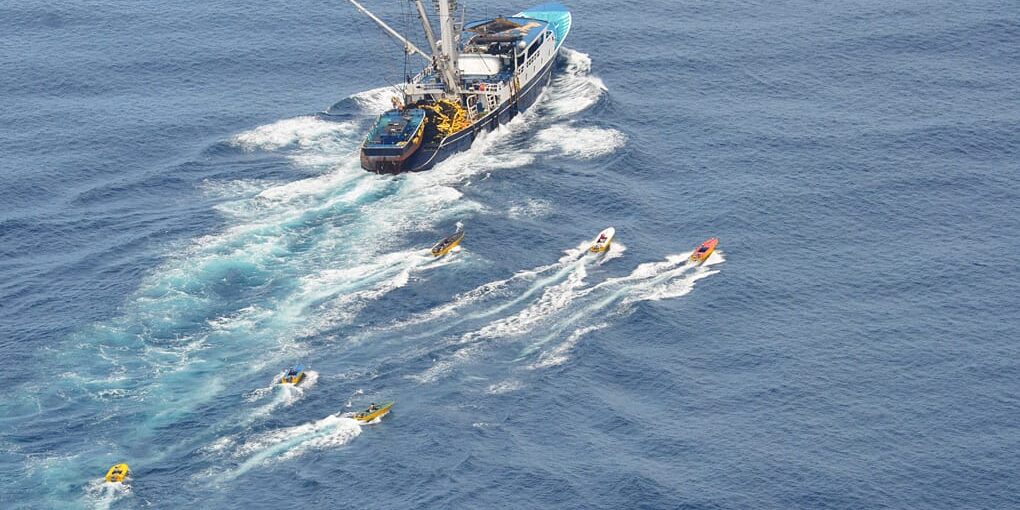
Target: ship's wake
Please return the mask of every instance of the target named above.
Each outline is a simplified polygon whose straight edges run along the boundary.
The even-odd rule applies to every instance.
[[[222,158],[225,166],[240,167],[254,159],[270,170],[237,179],[212,172],[202,185],[224,222],[221,229],[170,249],[167,258],[143,277],[136,292],[126,299],[117,316],[75,333],[59,364],[66,368],[56,383],[27,383],[26,391],[94,404],[107,437],[116,437],[122,445],[151,444],[159,459],[186,454],[202,444],[216,443],[216,431],[228,424],[253,423],[251,416],[267,416],[302,399],[307,390],[253,391],[282,367],[317,354],[309,339],[344,338],[345,328],[362,322],[371,305],[453,264],[484,264],[472,256],[471,249],[437,260],[427,256],[428,244],[415,235],[425,232],[438,237],[462,220],[470,231],[470,219],[489,206],[464,195],[464,188],[492,173],[531,165],[542,155],[584,160],[612,153],[626,141],[622,133],[608,128],[575,125],[573,117],[605,98],[605,87],[592,73],[588,56],[565,48],[560,56],[562,69],[533,109],[494,131],[480,136],[471,148],[422,173],[392,177],[368,174],[359,167],[357,146],[374,116],[387,108],[391,92],[387,87],[355,94],[323,114],[284,119],[230,137],[211,158]],[[556,263],[522,272],[457,296],[452,302],[405,319],[389,317],[395,329],[435,328],[438,318],[466,312],[461,326],[484,324],[467,332],[452,331],[454,346],[483,344],[489,338],[526,333],[548,318],[570,311],[589,274],[601,262],[584,259],[581,246]],[[260,465],[264,459],[300,449],[301,444],[343,444],[339,437],[356,435],[345,418],[326,417],[323,423],[254,439],[238,469]],[[169,444],[162,432],[184,421],[203,424],[203,431]],[[245,405],[225,410],[217,401],[228,394]],[[119,424],[115,417],[130,415],[130,423]],[[288,434],[310,439],[278,439]],[[280,180],[296,173],[302,178]]]

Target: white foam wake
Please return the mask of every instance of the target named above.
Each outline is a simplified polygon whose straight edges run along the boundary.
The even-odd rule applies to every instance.
[[[247,402],[257,402],[268,396],[273,395],[270,401],[252,411],[245,423],[270,415],[279,408],[288,407],[302,399],[316,384],[320,375],[317,371],[307,370],[304,378],[299,385],[285,384],[278,384],[287,371],[282,371],[275,375],[269,385],[252,391],[243,398]]]
[[[696,282],[719,272],[711,267],[725,260],[722,252],[716,252],[702,266],[687,262],[690,252],[670,255],[661,261],[640,264],[627,276],[608,278],[596,285],[586,286],[587,267],[601,259],[588,255],[569,262],[576,254],[569,252],[563,259],[570,264],[566,269],[567,277],[558,283],[545,286],[539,298],[521,310],[495,320],[476,330],[464,334],[453,343],[461,345],[450,356],[437,360],[422,373],[411,377],[421,383],[430,383],[449,373],[456,365],[475,358],[486,349],[486,340],[523,338],[529,340],[518,359],[523,361],[539,351],[538,357],[527,366],[533,369],[547,368],[565,363],[574,347],[587,335],[607,327],[630,312],[635,302],[676,298],[691,293]],[[473,314],[479,316],[489,312],[506,310],[506,304]],[[619,257],[625,250],[625,246],[614,244],[614,249]],[[554,341],[560,341],[553,348],[543,351],[545,345]],[[539,337],[530,336],[538,331]],[[579,252],[587,243],[578,247]]]
[[[117,482],[107,482],[102,478],[89,481],[85,488],[86,501],[91,507],[104,510],[109,508],[116,502],[131,495],[132,493],[131,485],[127,483]]]
[[[512,219],[535,218],[539,218],[547,216],[553,209],[552,204],[546,201],[530,198],[514,203],[507,209],[507,216]]]
[[[523,334],[529,331],[540,322],[568,306],[573,300],[576,295],[575,290],[584,285],[584,280],[587,275],[587,271],[583,260],[571,267],[567,277],[562,283],[546,288],[536,302],[516,313],[493,322],[476,331],[467,333],[461,337],[461,343],[467,343],[486,338],[503,338]]]
[[[560,282],[574,270],[577,262],[586,256],[590,241],[582,241],[575,247],[564,251],[558,262],[519,271],[508,278],[492,281],[466,292],[457,295],[449,302],[388,326],[386,330],[391,331],[436,321],[441,318],[456,317],[452,320],[442,321],[438,329],[429,330],[413,337],[431,336],[468,321],[481,319],[498,314],[521,303],[549,286]],[[533,283],[507,301],[495,306],[472,312],[461,312],[466,308],[474,306],[484,301],[505,297],[511,293],[514,285],[529,281]],[[622,255],[626,248],[623,244],[615,245],[612,251],[602,256],[583,261],[586,263],[594,261],[600,265]],[[539,276],[552,272],[540,280]]]
[[[361,426],[357,421],[337,413],[318,420],[295,426],[287,427],[258,434],[246,440],[236,448],[232,454],[234,458],[243,459],[235,469],[223,471],[220,480],[229,480],[241,475],[254,468],[288,461],[311,450],[333,449],[347,444],[361,433]],[[220,449],[236,443],[232,440],[222,441],[225,446]]]
[[[565,251],[558,263],[520,273],[534,277],[558,268],[556,272],[537,280],[521,293],[506,302],[474,312],[459,314],[459,320],[445,321],[441,328],[446,329],[468,320],[484,318],[500,314],[542,292],[534,302],[516,312],[493,321],[476,330],[461,335],[454,343],[462,345],[448,358],[438,360],[421,374],[409,376],[420,383],[430,383],[445,375],[457,365],[472,359],[485,348],[485,340],[514,338],[531,332],[539,326],[552,323],[557,315],[571,305],[577,297],[583,296],[587,269],[591,265],[600,264],[621,256],[626,250],[626,246],[616,243],[608,253],[601,255],[590,254],[587,250],[592,242],[586,240],[581,242],[574,248]],[[489,289],[494,283],[499,287],[503,286],[513,278],[490,283],[472,291],[476,296],[479,289]],[[461,298],[453,301],[462,307],[475,302]]]
[[[594,159],[614,152],[625,144],[627,138],[620,132],[611,128],[589,127],[575,127],[571,125],[557,124],[539,131],[535,136],[535,140],[532,149],[539,152],[545,152],[556,151],[568,157],[579,159]]]
[[[584,324],[572,331],[568,337],[555,347],[540,354],[537,360],[528,367],[535,369],[546,368],[564,363],[569,359],[569,353],[584,336],[609,326],[610,322],[598,318],[615,319],[626,315],[636,302],[677,298],[692,292],[696,282],[720,272],[710,267],[725,261],[723,253],[717,251],[702,265],[689,264],[687,259],[690,253],[671,255],[661,262],[641,264],[628,276],[610,279],[595,287],[591,288],[589,292],[600,290],[604,291],[601,299],[592,302],[558,324],[557,331],[534,342],[525,349],[524,354],[532,353],[546,343],[560,336],[561,332],[576,324]]]
[[[602,80],[591,73],[592,61],[589,55],[569,48],[561,48],[561,54],[566,60],[566,66],[565,71],[554,76],[548,91],[548,97],[542,107],[559,116],[566,116],[578,113],[594,105],[606,92],[607,88]]]
[[[350,98],[357,103],[361,110],[368,114],[375,115],[381,114],[392,107],[391,97],[397,96],[399,92],[390,86],[384,86],[355,94]]]
[[[519,335],[527,332],[544,319],[569,306],[576,297],[585,295],[577,290],[584,286],[588,265],[602,265],[610,261],[623,256],[628,247],[618,242],[613,244],[612,249],[601,255],[592,254],[587,251],[591,241],[583,241],[574,248],[566,251],[557,264],[550,266],[544,266],[523,274],[537,275],[550,269],[559,268],[557,272],[536,282],[516,297],[507,302],[491,308],[477,312],[464,314],[464,318],[483,318],[498,314],[526,300],[540,291],[541,295],[537,301],[516,313],[493,322],[478,330],[462,336],[461,342],[466,343],[482,338],[493,338]]]
[[[551,350],[542,353],[537,361],[529,367],[534,369],[545,368],[562,364],[566,362],[569,358],[569,351],[579,342],[581,338],[590,333],[608,326],[608,322],[602,322],[579,328],[572,332],[568,338]]]
[[[247,150],[263,150],[270,151],[293,145],[305,149],[314,148],[320,150],[328,150],[342,138],[353,133],[359,126],[350,122],[335,122],[324,120],[314,116],[302,116],[273,122],[233,136],[229,141],[234,145]]]

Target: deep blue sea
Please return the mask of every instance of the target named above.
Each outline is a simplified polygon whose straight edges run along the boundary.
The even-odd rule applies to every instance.
[[[3,0],[0,14],[0,508],[593,508],[706,509],[1019,508],[1020,494],[1020,19],[1015,0],[569,2],[574,23],[545,94],[533,109],[429,172],[392,177],[361,171],[356,147],[405,74],[403,51],[344,1],[157,2]],[[367,0],[367,8],[420,38],[405,2]],[[532,5],[467,1],[467,19],[513,14]],[[361,426],[345,414],[390,399],[397,405],[380,423]],[[461,224],[467,233],[461,250],[436,260],[426,250]],[[616,227],[614,248],[603,258],[582,252],[599,229]],[[287,366],[305,362],[310,378],[296,389],[272,384]],[[717,235],[720,249],[703,267],[685,263],[694,246]],[[104,484],[106,468],[123,461],[132,467],[130,484]]]

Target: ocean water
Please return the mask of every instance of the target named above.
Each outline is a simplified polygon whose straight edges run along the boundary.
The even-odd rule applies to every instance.
[[[334,2],[50,2],[7,0],[0,7],[0,358],[0,508],[256,508],[361,506],[371,508],[1020,508],[1016,474],[1020,466],[1020,266],[1020,22],[1010,1],[569,2],[575,21],[550,84],[536,108],[429,172],[388,178],[360,170],[356,146],[404,74],[402,51],[349,6]],[[467,230],[462,249],[436,261],[425,250],[460,224]],[[361,426],[344,414],[387,399],[398,403],[380,423]],[[584,244],[607,225],[618,231],[612,251],[603,258],[583,255]],[[716,235],[721,249],[701,268],[684,263],[693,246]],[[303,386],[284,389],[271,381],[295,361],[311,369]],[[531,5],[471,2],[467,18],[513,13]],[[368,7],[404,28],[409,10],[400,2],[369,2]],[[134,478],[128,486],[101,483],[107,467],[129,462]]]

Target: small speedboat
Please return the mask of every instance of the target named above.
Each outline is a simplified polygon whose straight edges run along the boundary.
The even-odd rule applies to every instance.
[[[123,482],[129,474],[129,466],[125,463],[121,463],[110,467],[105,477],[106,482]]]
[[[365,410],[354,415],[354,419],[362,423],[368,423],[389,413],[390,410],[394,404],[394,402],[389,402],[380,405],[373,403]]]
[[[279,383],[284,384],[298,385],[303,380],[305,376],[304,368],[303,364],[297,364],[291,368],[280,378]]]
[[[719,241],[717,238],[710,238],[697,247],[691,255],[689,260],[698,264],[704,263],[714,251]]]
[[[599,233],[599,234],[595,239],[589,249],[590,252],[595,253],[602,253],[609,250],[616,230],[612,227],[608,227]]]
[[[464,236],[464,230],[458,229],[455,233],[441,240],[434,245],[431,250],[431,254],[435,257],[441,257],[460,244]]]

